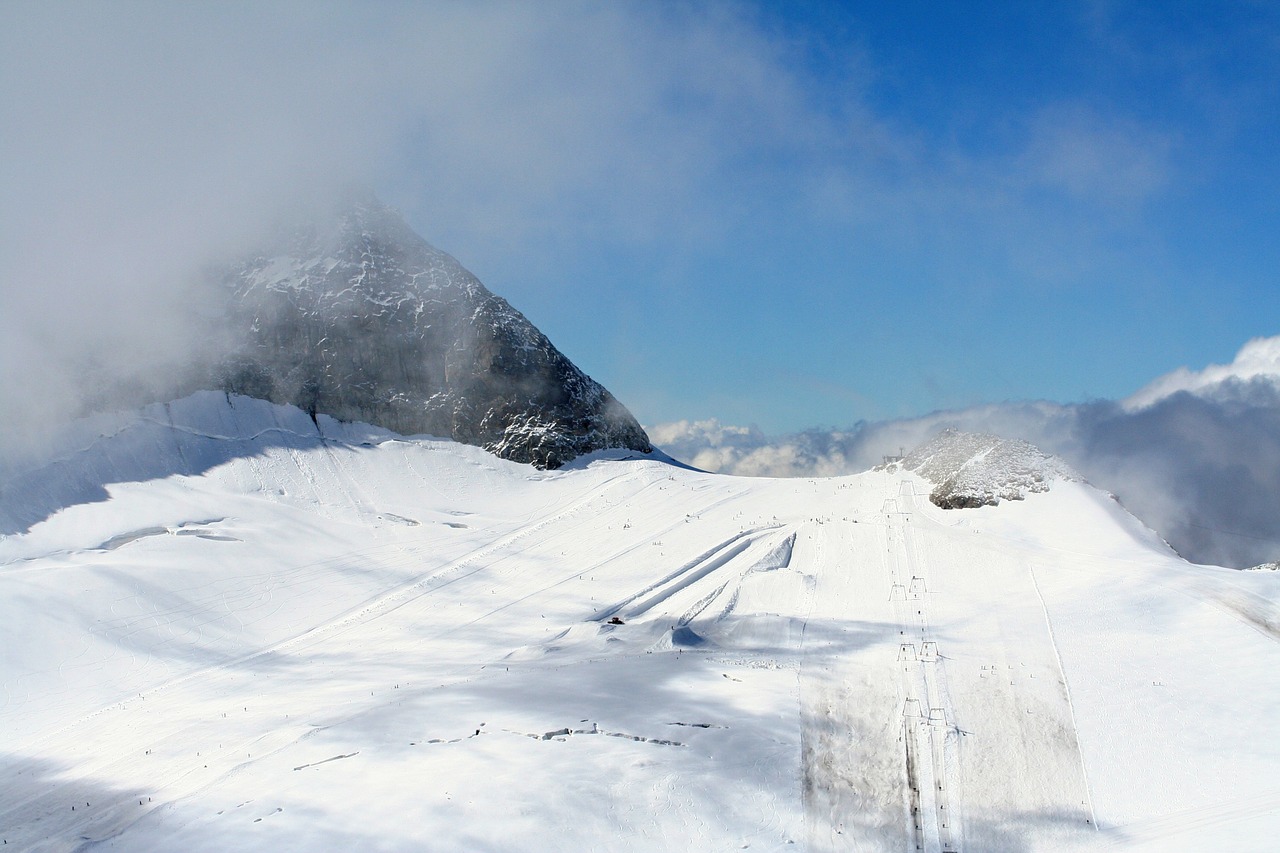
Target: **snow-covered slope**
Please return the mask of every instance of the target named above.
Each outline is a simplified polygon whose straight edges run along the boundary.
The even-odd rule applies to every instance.
[[[1280,574],[1188,566],[1106,495],[1067,479],[1020,500],[954,514],[927,502],[928,482],[899,469],[828,480],[753,480],[710,475],[614,450],[551,473],[451,442],[408,438],[245,398],[206,393],[128,418],[87,423],[54,463],[8,480],[1,502],[12,519],[41,482],[57,495],[0,544],[1,836],[15,850],[855,850],[1271,849],[1280,819]]]

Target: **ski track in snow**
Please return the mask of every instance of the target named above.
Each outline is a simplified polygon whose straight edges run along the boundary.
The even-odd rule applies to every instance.
[[[1280,647],[1273,632],[1280,583],[1179,562],[1086,485],[1068,482],[1014,504],[945,513],[921,499],[930,487],[910,473],[876,472],[835,480],[748,480],[708,475],[651,462],[598,461],[574,470],[540,474],[446,442],[385,441],[362,447],[320,436],[230,459],[199,474],[113,487],[110,500],[67,507],[23,536],[0,540],[4,759],[0,833],[14,850],[617,849],[754,849],[971,851],[1197,849],[1222,835],[1238,850],[1266,850],[1280,827],[1280,793],[1264,786],[1242,796],[1235,779],[1274,780],[1280,772]],[[245,407],[204,417],[228,419],[227,442],[271,429]],[[71,545],[81,528],[102,532],[96,548]],[[175,406],[173,430],[194,432]]]

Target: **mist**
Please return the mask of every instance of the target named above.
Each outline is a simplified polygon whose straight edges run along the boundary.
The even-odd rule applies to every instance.
[[[6,8],[7,27],[0,37],[0,95],[6,132],[0,146],[0,232],[4,240],[0,261],[0,336],[4,369],[0,377],[0,430],[11,455],[35,444],[55,423],[93,408],[112,405],[103,391],[117,387],[125,398],[180,386],[180,372],[207,349],[217,349],[220,330],[200,285],[202,268],[243,248],[261,228],[335,186],[364,179],[356,152],[376,144],[376,130],[350,131],[346,121],[330,127],[331,109],[348,114],[353,128],[375,127],[360,108],[359,80],[343,75],[315,79],[319,64],[301,40],[273,43],[281,20],[241,21],[234,26],[209,7],[182,10],[161,4],[18,4]],[[301,8],[288,11],[305,31],[308,16]]]
[[[732,111],[759,137],[779,133],[765,126],[786,117],[793,96],[784,74],[770,74],[771,52],[729,15],[586,4],[380,5],[277,3],[258,8],[139,3],[55,4],[8,4],[0,45],[0,199],[0,429],[7,454],[21,453],[67,417],[179,388],[184,367],[218,350],[225,333],[202,285],[201,270],[245,251],[265,229],[313,211],[352,186],[370,187],[468,248],[495,243],[494,255],[519,255],[533,241],[586,224],[642,239],[678,210],[697,211],[698,205],[681,203],[714,168],[716,125]],[[702,96],[698,111],[670,108],[676,80],[684,98]],[[692,212],[683,222],[691,236],[700,231]],[[628,178],[621,186],[616,177],[625,162]]]

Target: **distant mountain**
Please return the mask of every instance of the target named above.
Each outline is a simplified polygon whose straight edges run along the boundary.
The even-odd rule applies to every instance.
[[[867,470],[888,455],[922,444],[946,428],[1024,440],[1068,463],[1092,484],[1116,495],[1128,510],[1158,532],[1180,554],[1194,562],[1244,568],[1280,558],[1280,513],[1275,510],[1280,492],[1280,335],[1247,342],[1231,363],[1196,370],[1180,369],[1156,380],[1128,399],[1062,404],[1040,401],[998,403],[880,423],[860,422],[848,428],[766,436],[760,430],[704,421],[651,425],[648,432],[663,450],[704,470],[740,475],[788,477],[834,476]]]
[[[396,212],[369,196],[351,204],[329,221],[283,231],[274,242],[219,275],[229,302],[233,333],[232,353],[216,364],[214,382],[225,391],[300,407],[307,412],[378,425],[405,434],[431,434],[482,447],[503,458],[554,469],[579,455],[608,447],[650,452],[649,438],[631,414],[604,388],[581,371],[514,307],[489,291],[460,264],[416,235]]]

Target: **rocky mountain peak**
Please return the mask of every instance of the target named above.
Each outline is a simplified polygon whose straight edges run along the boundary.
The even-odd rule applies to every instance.
[[[618,447],[650,452],[650,441],[634,418],[609,392],[575,366],[515,308],[491,292],[454,259],[417,236],[395,211],[368,196],[353,200],[334,217],[280,233],[273,244],[227,270],[221,277],[238,339],[217,369],[223,390],[298,406],[309,412],[368,422],[406,434],[432,434],[483,447],[504,458],[552,469],[585,452]]]
[[[999,504],[1001,500],[1023,500],[1027,494],[1047,491],[1054,480],[1078,481],[1082,479],[1069,465],[1025,441],[1001,438],[990,434],[962,432],[949,427],[914,450],[895,465],[914,472],[935,485],[929,501],[944,509],[972,508]]]

